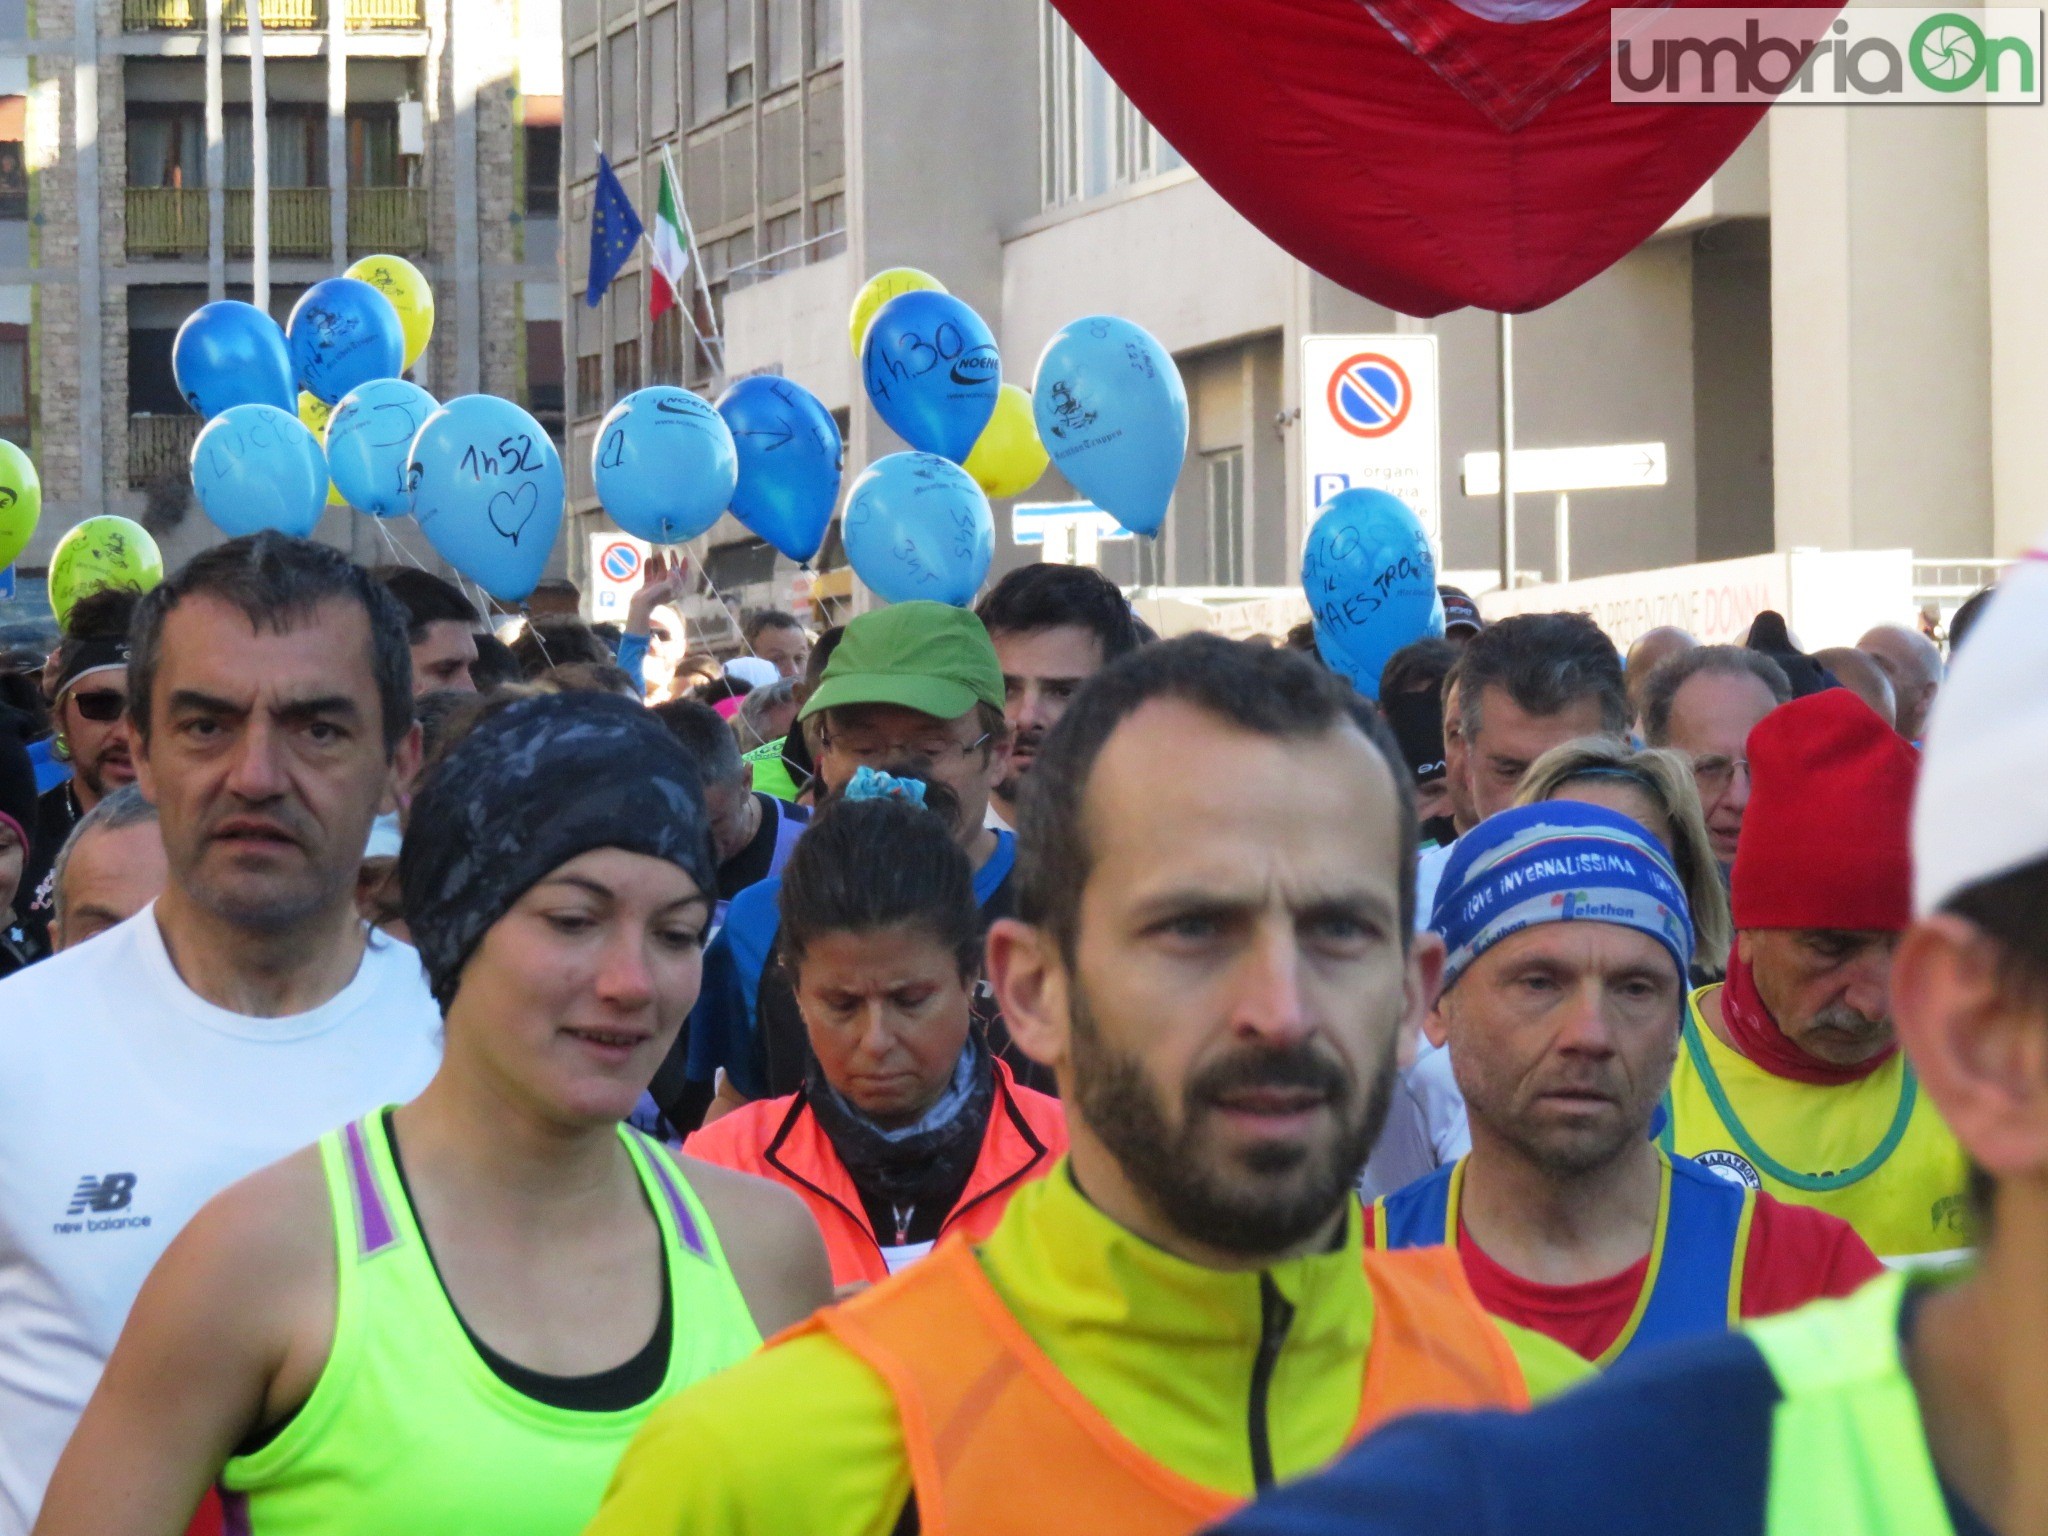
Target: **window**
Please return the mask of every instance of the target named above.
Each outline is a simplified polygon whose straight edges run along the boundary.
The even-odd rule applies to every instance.
[[[692,106],[690,121],[694,124],[706,122],[722,114],[726,109],[725,66],[726,54],[726,0],[692,0],[690,73]]]
[[[559,216],[559,179],[562,144],[562,131],[559,125],[527,126],[524,130],[525,178],[524,211],[530,216],[551,218]]]
[[[583,180],[595,173],[595,150],[598,128],[598,74],[595,50],[587,50],[574,56],[570,62],[569,93],[572,117],[569,144],[572,180]]]
[[[810,68],[817,69],[839,61],[843,56],[842,17],[843,0],[807,0],[810,11]]]
[[[800,209],[769,219],[765,227],[765,254],[774,259],[772,265],[775,270],[785,270],[802,264],[804,257],[801,248],[804,242],[803,216]]]
[[[680,385],[685,383],[685,371],[690,361],[685,349],[685,328],[682,306],[678,303],[650,322],[650,384]],[[694,283],[684,300],[695,306]]]
[[[128,390],[128,408],[131,414],[182,414],[190,409],[177,386],[170,370],[176,332],[175,328],[139,327],[129,331]],[[13,328],[0,326],[0,336],[4,336]],[[0,391],[6,388],[6,379],[0,376]]]
[[[646,118],[650,140],[661,141],[674,137],[678,128],[678,83],[679,11],[673,4],[649,17],[647,23],[647,93]]]
[[[21,325],[0,325],[0,437],[26,447],[29,441],[29,348],[28,327]],[[169,349],[166,345],[164,360],[167,368]]]
[[[577,346],[576,378],[577,410],[580,418],[603,414],[606,398],[603,351],[604,306],[589,307],[580,293],[574,297],[573,319]]]
[[[628,26],[607,39],[607,82],[606,100],[608,152],[614,164],[636,156],[639,148],[637,110],[640,94],[637,71],[638,61],[638,28]]]
[[[0,219],[25,219],[28,211],[28,188],[25,166],[25,97],[18,95],[0,96]]]
[[[1244,469],[1242,449],[1232,448],[1203,456],[1206,487],[1208,585],[1232,586],[1244,583]]]
[[[557,320],[526,320],[525,327],[527,390],[527,407],[544,428],[558,441],[562,437],[564,408],[562,339],[563,324]]]
[[[726,0],[725,34],[726,42],[725,106],[729,109],[743,105],[754,97],[754,47],[753,0]]]
[[[1119,186],[1144,180],[1185,163],[1122,93],[1064,20],[1046,6],[1041,10],[1041,119],[1042,201],[1048,208],[1099,196]]]
[[[128,186],[139,188],[198,188],[205,185],[204,120],[199,107],[154,109],[139,105],[131,110],[128,127]]]
[[[269,182],[275,188],[323,187],[327,185],[325,111],[271,103],[266,118]],[[230,107],[224,119],[225,185],[236,189],[253,186],[253,120],[247,108]]]
[[[394,108],[371,106],[352,108],[345,125],[348,160],[348,184],[353,187],[396,187],[406,184],[400,167],[397,118]]]
[[[623,274],[615,281],[610,294],[614,343],[612,349],[612,386],[614,399],[640,388],[640,328],[642,309],[640,273]]]
[[[815,200],[812,206],[812,237],[817,242],[812,248],[811,260],[821,260],[845,250],[845,211],[846,201],[844,193],[835,193]]]
[[[767,0],[767,52],[768,86],[772,89],[794,82],[800,73],[801,49],[800,22],[802,0]]]

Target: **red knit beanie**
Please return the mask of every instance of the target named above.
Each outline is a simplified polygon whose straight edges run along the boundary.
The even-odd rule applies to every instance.
[[[1901,931],[1911,915],[1910,815],[1919,754],[1858,697],[1844,688],[1834,688],[1787,703],[1768,714],[1751,732],[1746,746],[1753,780],[1730,882],[1734,923],[1738,929],[1828,929],[1846,931]]]

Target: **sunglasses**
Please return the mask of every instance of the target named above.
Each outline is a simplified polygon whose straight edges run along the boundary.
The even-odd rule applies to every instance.
[[[109,690],[78,691],[71,695],[71,701],[83,719],[96,723],[110,723],[120,719],[126,708],[126,695],[120,692]]]

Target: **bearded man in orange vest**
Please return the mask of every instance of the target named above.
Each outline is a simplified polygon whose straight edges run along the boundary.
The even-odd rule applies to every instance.
[[[1068,1115],[1071,1156],[1019,1192],[985,1240],[944,1239],[932,1255],[659,1409],[626,1455],[592,1533],[805,1533],[809,1536],[1037,1536],[1054,1531],[1183,1536],[1273,1484],[1315,1470],[1385,1419],[1425,1406],[1520,1405],[1586,1375],[1587,1366],[1552,1341],[1486,1317],[1447,1250],[1366,1251],[1354,1183],[1384,1116],[1399,1031],[1420,1021],[1443,962],[1440,940],[1413,932],[1415,814],[1395,748],[1369,706],[1306,657],[1197,636],[1140,649],[1091,678],[1048,739],[1027,788],[1020,831],[1019,916],[991,930],[988,967],[1016,1045],[1055,1072]]]

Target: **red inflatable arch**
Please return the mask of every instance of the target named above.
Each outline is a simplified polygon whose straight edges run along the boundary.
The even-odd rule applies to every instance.
[[[1610,2],[1556,0],[1127,0],[1054,0],[1054,4],[1137,107],[1224,198],[1285,250],[1341,285],[1407,315],[1428,316],[1466,305],[1518,313],[1548,304],[1595,276],[1656,231],[1739,145],[1764,112],[1762,104],[1646,105],[1610,101]],[[1817,37],[1840,6],[1824,1],[1786,7]]]

